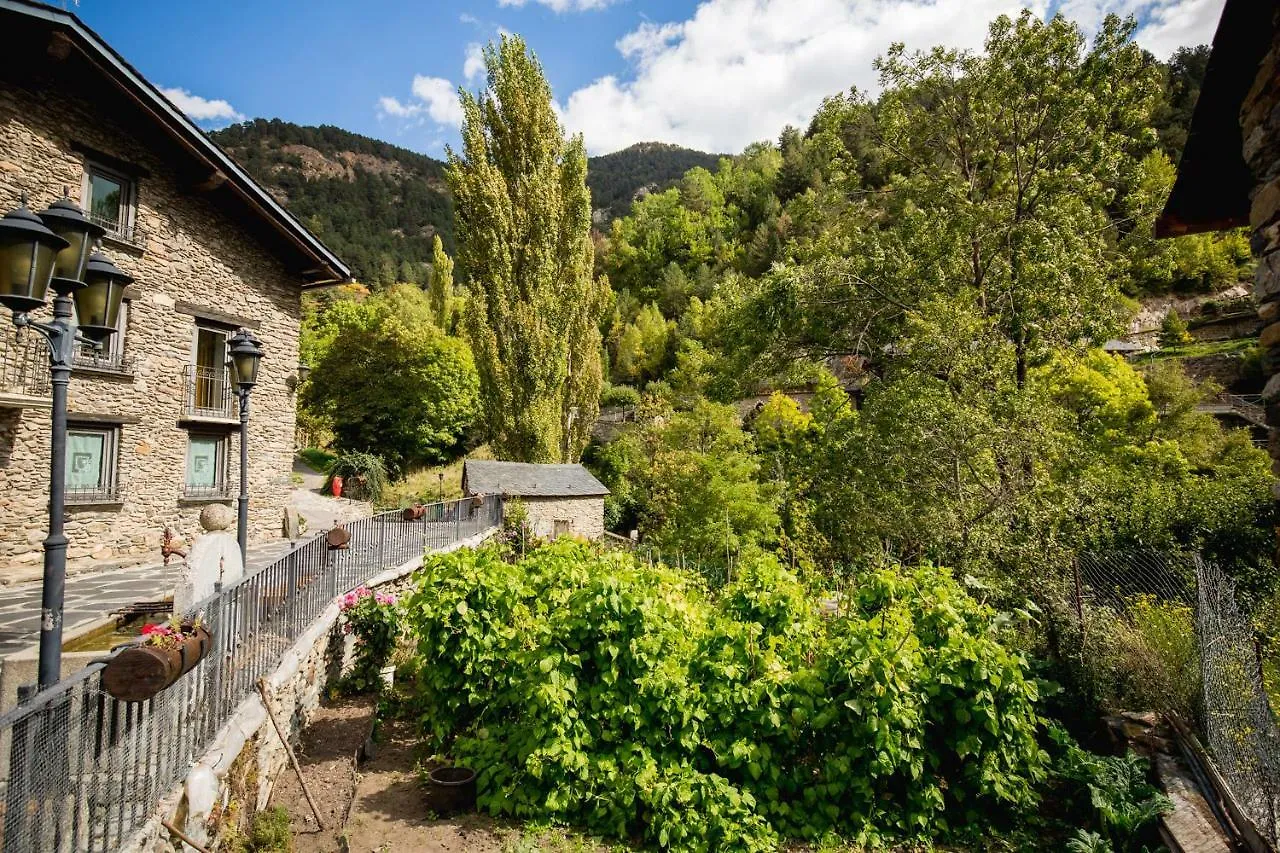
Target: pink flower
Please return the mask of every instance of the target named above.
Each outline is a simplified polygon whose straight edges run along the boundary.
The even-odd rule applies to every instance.
[[[382,606],[393,605],[396,601],[396,597],[391,594],[381,593],[377,593],[376,599],[376,603]]]

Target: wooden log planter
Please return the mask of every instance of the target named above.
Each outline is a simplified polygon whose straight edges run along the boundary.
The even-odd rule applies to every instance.
[[[183,636],[173,648],[150,643],[133,646],[121,652],[108,663],[102,672],[101,681],[104,690],[116,699],[127,702],[140,702],[151,698],[174,683],[208,654],[212,646],[212,636],[205,627],[182,626]]]

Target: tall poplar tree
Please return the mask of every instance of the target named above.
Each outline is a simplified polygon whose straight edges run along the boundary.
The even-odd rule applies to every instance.
[[[445,251],[441,240],[438,234],[434,236],[429,293],[430,306],[435,323],[441,330],[447,332],[450,318],[453,289],[453,261]]]
[[[520,37],[503,35],[499,44],[486,46],[487,89],[477,94],[461,91],[464,119],[461,156],[450,149],[447,177],[455,200],[459,258],[471,291],[464,323],[481,379],[485,423],[494,450],[501,458],[533,462],[576,461],[597,415],[602,376],[599,322],[608,300],[608,282],[593,279],[594,252],[590,236],[591,201],[585,182],[587,163],[581,136],[565,139],[542,68]]]

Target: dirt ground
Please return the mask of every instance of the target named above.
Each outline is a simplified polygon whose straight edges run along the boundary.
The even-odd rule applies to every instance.
[[[359,764],[358,774],[353,771],[354,759],[371,731],[373,707],[371,699],[344,699],[318,709],[304,733],[297,757],[327,829],[319,830],[294,773],[287,767],[276,782],[270,805],[285,807],[290,814],[295,853],[534,853],[593,853],[608,850],[592,841],[557,829],[521,829],[475,814],[438,818],[427,789],[419,782],[417,742],[405,723],[387,720],[381,727],[374,757]]]

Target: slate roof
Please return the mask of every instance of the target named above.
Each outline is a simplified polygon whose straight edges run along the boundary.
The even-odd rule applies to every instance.
[[[463,478],[463,492],[469,495],[482,494],[499,494],[517,497],[595,497],[609,494],[609,490],[580,464],[539,464],[499,461],[469,460],[464,463]]]

